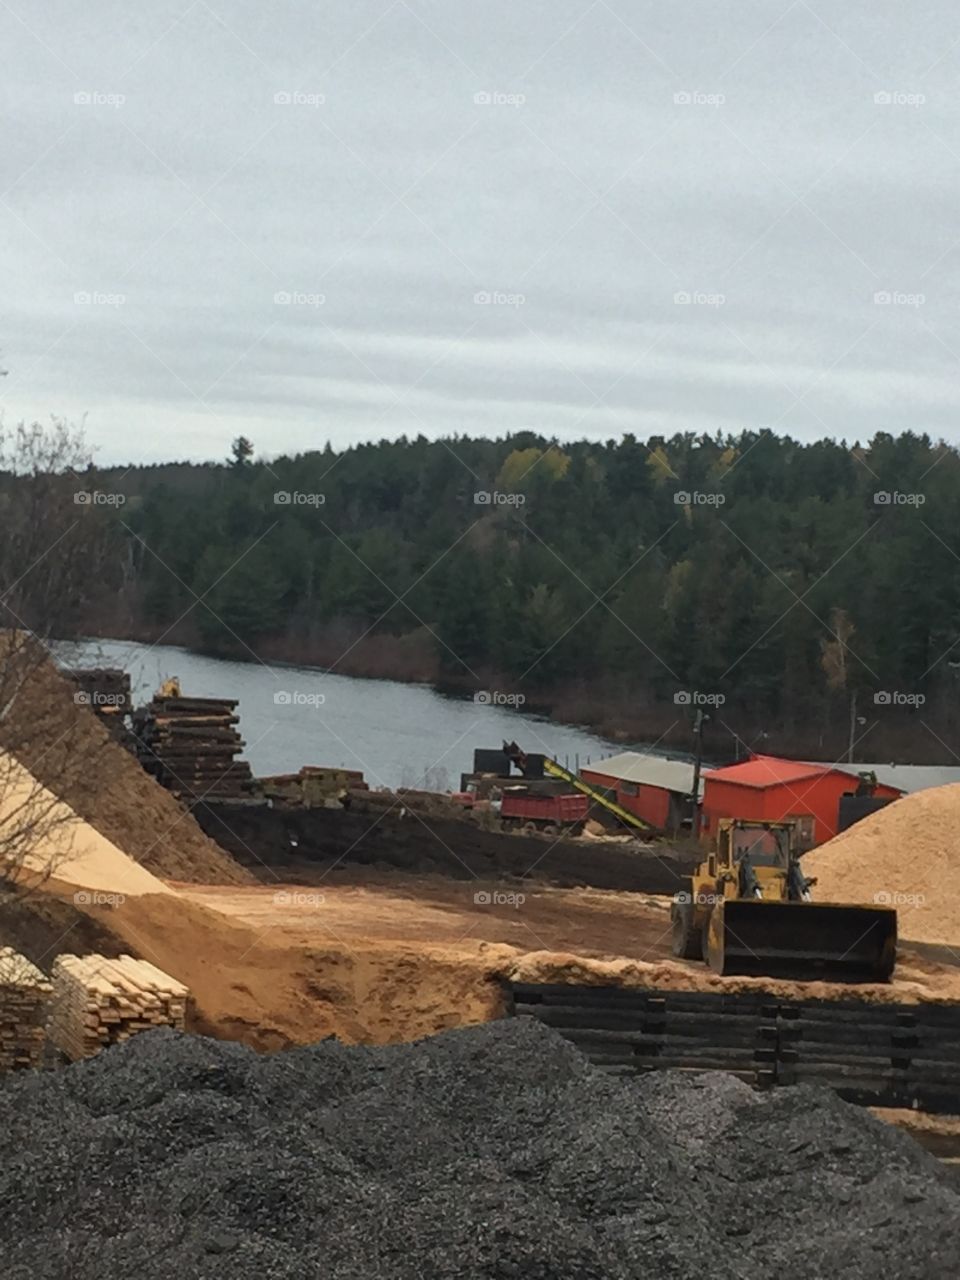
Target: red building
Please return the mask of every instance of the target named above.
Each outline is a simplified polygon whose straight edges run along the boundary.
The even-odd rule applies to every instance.
[[[648,755],[640,752],[625,752],[580,768],[581,776],[593,785],[605,788],[621,806],[661,831],[676,832],[688,813],[689,798],[693,785],[693,763]],[[701,778],[700,791],[702,795],[703,782]]]
[[[833,837],[837,830],[840,797],[856,790],[860,781],[856,767],[811,763],[768,756],[758,755],[744,762],[704,772],[701,835],[715,838],[719,818],[738,818],[762,821],[777,821],[794,818],[806,819],[811,828],[811,842],[818,845]],[[873,794],[878,798],[896,799],[903,792],[897,787],[879,784]]]

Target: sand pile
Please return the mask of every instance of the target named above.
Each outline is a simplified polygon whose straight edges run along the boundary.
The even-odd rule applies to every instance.
[[[11,870],[15,880],[28,888],[50,881],[51,888],[77,890],[74,900],[79,905],[101,898],[116,901],[126,896],[140,894],[169,894],[173,892],[160,879],[121,850],[44,787],[12,757],[4,755],[0,759],[4,786],[0,802],[0,850],[18,849],[17,865]],[[18,853],[29,836],[29,849]]]
[[[253,877],[201,830],[192,816],[163,788],[144,772],[135,759],[115,741],[89,708],[74,702],[74,688],[47,659],[24,650],[22,638],[0,632],[0,689],[6,704],[0,717],[0,746],[15,756],[39,780],[109,840],[158,876],[200,883],[247,884]],[[13,661],[26,667],[21,678],[9,673]],[[19,646],[12,661],[7,654],[14,640]]]
[[[604,1075],[557,1035],[531,1020],[517,1019],[432,1038],[415,1045],[372,1049],[326,1043],[273,1057],[168,1031],[149,1032],[59,1073],[28,1073],[0,1089],[0,1272],[6,1280],[111,1280],[115,1277],[257,1280],[320,1276],[335,1280],[631,1280],[641,1277],[765,1280],[769,1277],[919,1280],[954,1274],[960,1243],[960,1197],[949,1174],[913,1141],[823,1090],[804,1087],[762,1096],[721,1074],[617,1080]]]
[[[822,901],[847,901],[890,906],[897,908],[899,937],[921,942],[960,946],[960,784],[926,790],[902,797],[803,857],[805,873],[817,878],[813,896]]]

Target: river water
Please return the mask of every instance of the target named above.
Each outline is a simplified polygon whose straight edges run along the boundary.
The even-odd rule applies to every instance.
[[[246,743],[244,755],[257,775],[292,772],[307,764],[361,769],[371,787],[418,786],[433,790],[459,789],[461,772],[471,772],[474,747],[499,748],[503,739],[515,740],[527,751],[545,753],[574,767],[623,751],[624,747],[572,726],[565,726],[512,708],[440,695],[428,686],[327,674],[318,669],[228,661],[194,654],[182,648],[102,640],[57,645],[56,656],[61,665],[122,667],[130,673],[135,703],[147,702],[163,679],[178,676],[185,696],[239,698],[240,731]]]

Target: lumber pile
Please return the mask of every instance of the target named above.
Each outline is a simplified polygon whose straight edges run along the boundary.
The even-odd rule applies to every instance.
[[[126,955],[113,959],[93,953],[87,956],[62,955],[55,960],[52,973],[53,985],[48,1032],[51,1041],[71,1062],[90,1057],[106,1047],[126,1040],[142,1031],[163,1025],[183,1030],[189,991],[185,986],[148,962]]]
[[[27,959],[9,947],[0,947],[0,1072],[21,1068],[37,1067],[41,1064],[45,1041],[45,1026],[51,985],[46,976]]]
[[[142,765],[164,786],[179,797],[190,800],[233,801],[250,798],[253,788],[253,778],[249,763],[238,758],[245,744],[239,733],[236,699],[167,696],[162,689],[149,703],[134,714],[134,729],[139,743],[138,752]]]
[[[258,781],[261,791],[274,808],[305,808],[336,807],[352,790],[368,791],[369,787],[361,771],[351,770],[340,767],[313,766],[304,765],[297,774],[288,774],[260,777]]]

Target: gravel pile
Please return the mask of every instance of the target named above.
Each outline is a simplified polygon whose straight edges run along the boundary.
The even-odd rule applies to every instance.
[[[541,1023],[517,1019],[447,1033],[416,1044],[372,1049],[329,1042],[264,1058],[241,1046],[160,1029],[60,1072],[12,1077],[0,1091],[0,1277],[4,1280],[191,1280],[321,1276],[331,1280],[623,1280],[644,1277],[725,1280],[843,1276],[845,1280],[947,1277],[960,1254],[960,1197],[946,1171],[910,1139],[823,1091],[804,1087],[760,1097],[729,1076],[664,1074],[632,1081],[607,1077]]]

